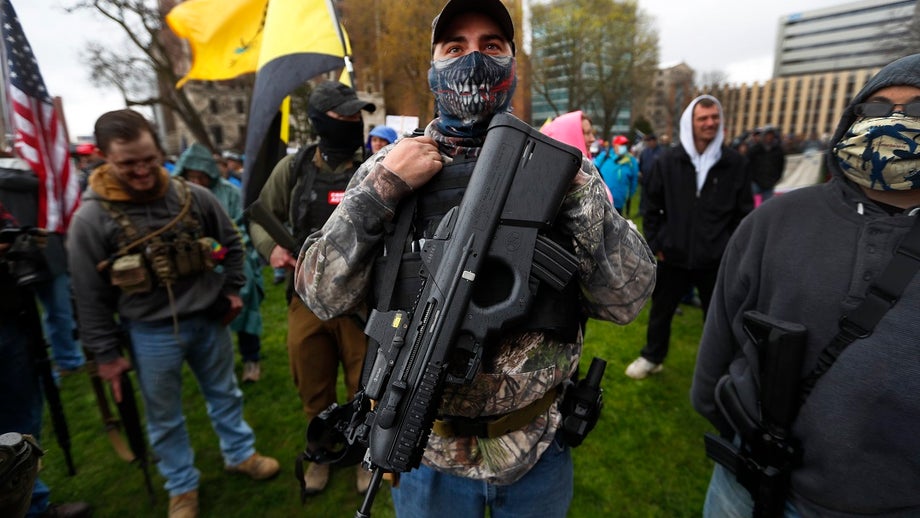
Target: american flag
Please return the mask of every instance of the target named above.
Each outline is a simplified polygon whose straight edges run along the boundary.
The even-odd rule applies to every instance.
[[[47,91],[35,58],[10,0],[2,0],[2,10],[0,17],[2,28],[4,63],[3,71],[9,110],[8,116],[14,136],[14,146],[18,155],[29,163],[39,180],[38,202],[39,206],[38,226],[57,232],[65,231],[79,203],[79,183],[76,170],[69,156],[69,146],[62,117],[55,108]]]

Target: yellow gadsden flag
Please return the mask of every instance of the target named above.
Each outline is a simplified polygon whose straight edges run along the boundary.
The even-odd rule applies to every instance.
[[[267,141],[275,138],[269,128],[273,123],[283,99],[307,81],[323,73],[345,67],[345,57],[350,50],[345,33],[338,21],[331,0],[269,0],[265,20],[262,43],[248,120],[245,152],[247,157],[260,157],[270,155],[266,151]],[[247,160],[244,165],[244,204],[248,205],[257,197],[273,164],[260,164],[258,160]]]
[[[186,75],[177,83],[178,88],[190,79],[204,80],[220,80],[231,79],[242,74],[256,71],[259,64],[268,0],[188,0],[175,6],[166,16],[167,23],[176,35],[189,41],[192,53],[192,66]]]

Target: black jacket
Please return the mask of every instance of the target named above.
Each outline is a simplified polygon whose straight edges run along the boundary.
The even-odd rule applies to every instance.
[[[761,189],[772,189],[779,181],[782,177],[785,165],[785,156],[782,148],[778,143],[769,149],[761,143],[753,145],[750,150],[747,157],[751,171],[752,179]]]
[[[656,255],[661,251],[665,261],[674,266],[690,269],[717,268],[728,240],[740,222],[753,208],[750,176],[744,157],[723,145],[721,158],[709,171],[701,192],[697,196],[695,168],[685,150],[679,145],[664,151],[655,162],[648,185],[648,200],[643,217],[644,232],[650,248]]]

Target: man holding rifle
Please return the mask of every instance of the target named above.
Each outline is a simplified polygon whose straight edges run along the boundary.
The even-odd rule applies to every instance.
[[[584,157],[553,224],[562,247],[574,252],[577,271],[573,289],[547,295],[542,313],[532,314],[485,345],[479,373],[467,384],[446,387],[421,466],[403,474],[392,494],[398,516],[433,516],[448,509],[457,516],[481,516],[487,507],[493,515],[565,516],[572,498],[573,467],[569,448],[561,438],[560,385],[576,371],[581,353],[583,318],[594,317],[625,324],[635,317],[654,287],[654,258],[641,237],[611,208],[601,180],[591,162]],[[509,111],[515,83],[514,27],[506,7],[498,0],[451,0],[434,20],[432,35],[432,65],[428,75],[439,115],[425,130],[424,136],[405,138],[375,155],[358,169],[341,204],[320,231],[310,236],[298,257],[294,286],[316,315],[325,319],[348,313],[372,297],[383,306],[406,309],[418,293],[417,267],[398,268],[398,274],[387,273],[387,258],[395,254],[410,258],[435,236],[439,221],[461,198],[494,115]],[[404,207],[399,204],[413,192],[419,193],[408,237],[394,248],[391,229]],[[489,425],[499,419],[518,424],[508,433],[491,433]],[[483,281],[481,296],[488,300],[492,286]],[[381,257],[385,240],[387,256]]]
[[[116,401],[121,401],[122,374],[136,367],[146,413],[147,432],[170,498],[170,518],[193,518],[198,516],[198,487],[201,473],[196,469],[182,405],[182,365],[187,362],[206,401],[209,418],[220,441],[225,470],[259,480],[271,478],[279,472],[278,461],[255,452],[255,434],[243,417],[243,398],[233,371],[234,353],[228,325],[243,307],[238,292],[245,282],[243,252],[239,232],[211,191],[180,178],[171,178],[162,165],[162,150],[154,127],[140,113],[126,109],[104,113],[95,123],[95,138],[108,163],[94,170],[72,224],[67,241],[81,336],[84,346],[94,353],[100,377],[111,384]],[[131,362],[125,354],[131,348]]]
[[[693,406],[720,431],[724,445],[735,445],[737,455],[723,455],[714,470],[704,508],[704,516],[917,516],[920,511],[920,452],[916,433],[920,426],[920,346],[917,331],[917,310],[920,305],[920,233],[917,214],[920,203],[918,136],[920,132],[920,53],[889,63],[856,94],[843,114],[831,143],[827,166],[833,177],[829,182],[787,193],[755,210],[738,227],[723,257],[702,337],[691,394]],[[744,324],[755,311],[789,329],[800,328],[804,357],[777,370],[764,346],[774,345],[775,339],[760,340],[746,332]],[[794,387],[794,406],[777,422],[769,388]],[[760,442],[786,443],[785,451]],[[787,334],[776,326],[770,333],[776,338]],[[782,488],[772,482],[787,479]]]

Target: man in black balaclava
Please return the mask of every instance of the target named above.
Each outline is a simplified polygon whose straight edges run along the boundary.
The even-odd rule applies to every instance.
[[[372,112],[376,109],[374,104],[360,100],[352,88],[337,82],[328,81],[315,86],[309,98],[308,115],[319,137],[319,143],[303,147],[297,154],[286,157],[277,164],[259,196],[259,201],[281,222],[289,225],[298,244],[297,250],[287,250],[277,243],[259,224],[251,222],[250,233],[257,250],[275,268],[293,269],[296,263],[295,256],[307,236],[320,228],[342,199],[346,186],[363,159],[363,124],[361,110]],[[353,396],[357,388],[366,349],[366,337],[352,314],[326,321],[319,320],[294,293],[290,285],[287,294],[289,303],[287,345],[293,378],[299,392],[307,419],[311,419],[336,401],[336,381],[339,362],[343,364],[349,399]],[[329,465],[310,464],[304,477],[307,493],[317,493],[325,489],[329,476]],[[357,488],[360,493],[366,491],[370,473],[358,467]]]

